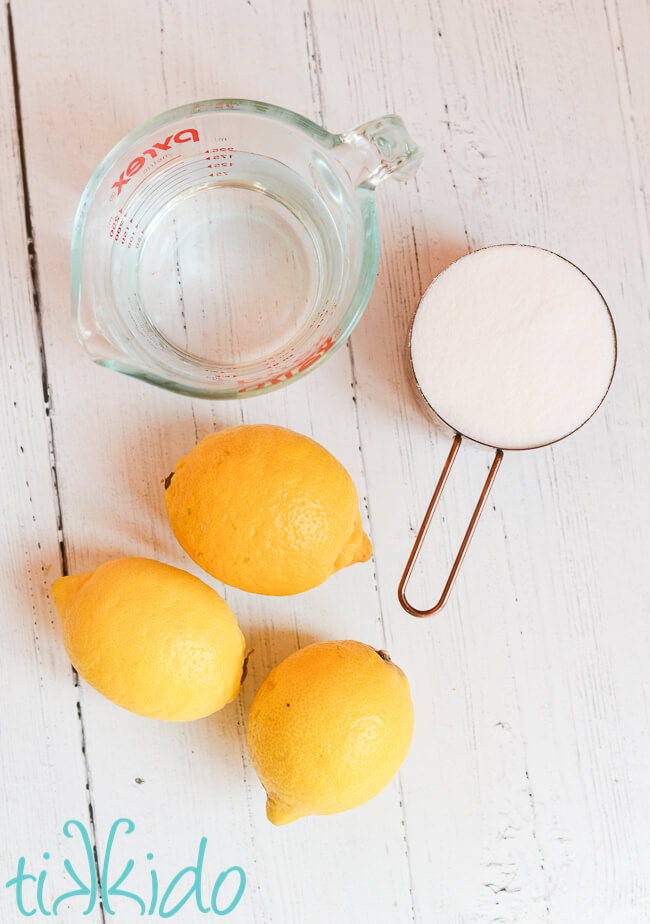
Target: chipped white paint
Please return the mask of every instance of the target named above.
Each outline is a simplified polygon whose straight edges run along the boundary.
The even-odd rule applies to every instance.
[[[1,920],[19,920],[3,886],[19,856],[67,855],[60,827],[69,816],[88,821],[91,798],[100,863],[111,822],[128,815],[137,829],[119,855],[137,859],[134,881],[145,889],[150,848],[163,881],[192,859],[202,833],[208,835],[207,876],[238,862],[250,877],[246,896],[232,920],[289,924],[371,921],[389,924],[535,924],[635,924],[650,920],[650,709],[647,689],[650,595],[645,577],[650,496],[648,226],[644,170],[650,155],[648,6],[633,0],[618,2],[419,0],[400,6],[372,0],[213,4],[206,0],[47,4],[22,0],[12,4],[39,315],[34,313],[6,30],[2,32],[1,65],[3,400],[3,588],[0,748]],[[341,129],[394,109],[427,153],[418,178],[405,186],[386,182],[378,192],[383,249],[378,286],[349,348],[300,384],[238,405],[191,402],[92,366],[76,344],[68,319],[68,246],[75,206],[87,177],[111,145],[146,116],[193,99],[230,95],[271,100]],[[346,463],[359,487],[375,549],[374,563],[349,569],[308,594],[282,600],[225,591],[255,651],[242,699],[212,719],[180,727],[147,722],[111,706],[83,684],[77,688],[62,652],[46,589],[61,567],[57,517],[69,570],[87,569],[113,555],[143,554],[188,567],[165,522],[160,480],[199,435],[238,420],[277,422],[311,434]],[[398,577],[450,441],[417,407],[406,375],[405,334],[421,293],[437,271],[469,248],[503,241],[530,242],[556,250],[583,267],[607,297],[619,331],[620,363],[606,406],[577,436],[549,450],[507,457],[451,602],[439,617],[422,623],[404,615],[395,600]],[[264,798],[244,753],[245,718],[254,692],[269,668],[301,643],[346,635],[387,647],[411,679],[417,714],[415,742],[398,780],[374,802],[354,812],[274,830],[264,819]],[[410,591],[424,603],[435,596],[491,457],[478,447],[459,458],[425,555]],[[43,403],[41,336],[50,398]]]

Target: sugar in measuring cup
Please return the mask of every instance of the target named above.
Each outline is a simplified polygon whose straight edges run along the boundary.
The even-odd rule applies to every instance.
[[[397,115],[385,116],[336,135],[295,113],[266,103],[237,99],[198,102],[163,113],[131,132],[107,155],[90,180],[79,205],[72,239],[72,308],[74,325],[83,347],[97,363],[179,392],[210,398],[233,398],[266,392],[303,376],[321,363],[348,338],[366,306],[376,278],[380,239],[374,201],[376,185],[390,175],[405,180],[417,169],[422,155]]]
[[[401,579],[397,595],[403,608],[416,617],[431,616],[447,602],[505,451],[538,448],[557,442],[581,427],[601,405],[612,382],[618,345],[612,316],[598,288],[573,264],[548,250],[517,244],[487,247],[460,258],[437,277],[424,294],[412,324],[410,339],[411,366],[419,392],[430,410],[457,432]],[[496,449],[494,460],[439,601],[428,609],[417,609],[406,599],[406,588],[463,437]]]

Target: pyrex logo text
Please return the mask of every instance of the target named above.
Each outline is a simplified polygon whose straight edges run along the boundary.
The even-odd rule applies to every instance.
[[[193,129],[184,129],[168,137],[163,141],[154,143],[151,148],[146,149],[141,155],[135,158],[130,162],[125,171],[121,173],[119,179],[114,183],[112,188],[116,188],[118,196],[124,185],[129,182],[132,177],[139,172],[145,164],[147,154],[152,158],[157,157],[159,151],[170,151],[172,143],[184,143],[189,141],[198,142],[199,138],[198,130]]]

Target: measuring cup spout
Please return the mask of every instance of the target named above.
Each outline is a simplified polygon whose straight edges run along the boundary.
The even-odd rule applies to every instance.
[[[415,174],[422,160],[423,152],[411,138],[401,118],[393,113],[360,125],[354,129],[339,136],[339,143],[335,150],[355,186],[361,185],[373,188],[387,177],[391,175],[400,180],[407,180]]]

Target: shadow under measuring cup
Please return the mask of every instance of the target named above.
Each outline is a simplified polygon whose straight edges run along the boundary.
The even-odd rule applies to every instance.
[[[439,611],[448,600],[506,450],[540,449],[567,437],[586,423],[604,400],[613,378],[617,354],[616,332],[610,310],[596,286],[576,265],[550,251],[528,245],[507,244],[483,248],[456,260],[433,281],[422,298],[411,327],[410,346],[411,370],[424,405],[457,433],[404,570],[397,592],[401,606],[414,617],[427,617]],[[407,586],[464,436],[495,449],[493,462],[439,600],[430,608],[418,609],[406,597]]]

